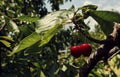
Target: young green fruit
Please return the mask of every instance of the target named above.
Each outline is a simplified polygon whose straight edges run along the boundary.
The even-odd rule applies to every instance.
[[[80,57],[81,55],[81,53],[79,49],[81,49],[79,47],[81,46],[72,46],[70,49],[72,55],[76,58]]]
[[[81,55],[88,56],[91,54],[92,48],[90,44],[84,43],[86,44],[81,44],[79,47],[79,51],[83,54]]]

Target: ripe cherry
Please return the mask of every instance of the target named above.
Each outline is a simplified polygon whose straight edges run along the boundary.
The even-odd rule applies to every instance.
[[[81,53],[85,56],[89,56],[91,54],[92,48],[90,44],[84,43],[86,44],[81,44],[79,47],[79,51],[81,51]]]
[[[79,47],[81,46],[72,46],[70,49],[72,55],[77,58],[81,56],[81,53],[79,49],[81,49]]]

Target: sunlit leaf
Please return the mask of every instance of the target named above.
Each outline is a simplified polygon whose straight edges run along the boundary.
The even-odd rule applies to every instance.
[[[40,77],[46,77],[43,71],[40,71]]]
[[[86,5],[84,6],[79,8],[80,10],[81,8],[83,12],[86,10],[95,10],[99,7],[95,5]]]
[[[10,46],[11,43],[4,40],[0,40],[0,42],[4,44],[6,47],[10,47],[11,45]]]
[[[90,17],[91,15],[101,26],[101,28],[106,35],[110,34],[112,32],[114,24],[114,22],[120,22],[120,14],[115,12],[107,11],[94,11],[90,13]]]
[[[41,41],[40,46],[39,44],[40,47],[48,43],[52,38],[63,26],[60,24],[55,25],[53,28],[52,28],[45,32],[45,33],[42,38],[43,38]]]
[[[41,18],[34,16],[30,17],[32,16],[26,16],[28,15],[24,16],[21,16],[16,19],[18,19],[22,21],[31,22],[35,22]]]
[[[41,41],[36,43],[36,44],[26,50],[26,52],[30,52],[28,51],[32,52],[30,51],[36,51],[34,52],[42,50],[39,48],[41,47],[48,43],[57,32],[62,28],[64,23],[66,23],[67,19],[69,19],[70,15],[72,16],[71,13],[72,15],[72,11],[62,10],[60,11],[54,12],[49,14],[43,18],[42,18],[38,21],[36,23],[37,27],[36,28],[36,32],[39,33],[44,32],[44,34],[45,35],[41,36]]]
[[[6,47],[10,47],[12,42],[15,41],[13,39],[7,36],[0,36],[0,42],[6,46]]]
[[[9,42],[13,42],[14,41],[11,37],[5,36],[0,36],[0,40],[4,40]]]
[[[44,32],[44,34],[41,41],[40,46],[39,44],[40,47],[48,43],[52,38],[63,26],[63,24],[65,24],[67,20],[69,20],[71,16],[72,18],[73,12],[72,11],[64,10],[59,10],[61,11],[57,11],[49,14],[40,20],[35,24],[37,24],[36,31],[38,33]]]
[[[15,54],[15,53],[20,52],[20,51],[25,49],[26,48],[30,47],[31,46],[40,40],[40,37],[38,33],[34,32],[32,34],[26,37],[21,41],[20,40],[20,44],[13,49],[13,51],[8,55],[11,56]]]
[[[73,15],[73,11],[67,10],[61,10],[59,11],[53,12],[40,19],[40,20],[36,22],[37,27],[36,28],[36,32],[39,33],[43,31],[45,31],[49,29],[54,27],[55,25],[59,23],[59,24],[64,23],[66,23],[62,21],[66,21],[70,19],[70,17],[71,19]]]
[[[82,12],[84,19],[88,18],[89,17],[89,13],[87,12],[92,11],[97,9],[97,6],[95,5],[86,5],[80,8],[82,11]]]
[[[62,71],[66,71],[68,69],[64,64],[61,69]]]
[[[35,63],[31,63],[36,67],[40,67],[38,62],[33,62]]]
[[[10,23],[11,28],[12,26],[13,32],[18,33],[20,32],[18,27],[16,23],[13,21],[11,20],[9,21]]]
[[[101,73],[100,73],[96,71],[93,72],[93,71],[88,75],[91,77],[95,76],[96,77],[101,77],[102,76]]]

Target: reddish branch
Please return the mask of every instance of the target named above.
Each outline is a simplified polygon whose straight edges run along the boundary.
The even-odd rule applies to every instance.
[[[88,75],[98,62],[104,58],[107,60],[110,56],[111,57],[115,52],[116,54],[117,50],[115,51],[114,52],[114,53],[112,52],[111,55],[109,55],[111,50],[116,46],[120,47],[120,24],[115,23],[113,32],[109,35],[112,37],[106,39],[108,40],[104,42],[105,43],[101,45],[97,50],[97,51],[90,55],[89,59],[88,60],[84,65],[81,69],[80,67],[80,72],[79,73],[80,77],[87,77]],[[92,37],[92,41],[95,41],[93,39]],[[90,38],[88,37],[87,37],[88,39]]]

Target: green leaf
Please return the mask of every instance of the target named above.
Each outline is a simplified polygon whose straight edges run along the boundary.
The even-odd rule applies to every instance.
[[[4,44],[6,47],[10,47],[11,45],[10,46],[11,43],[4,40],[0,40],[0,42]]]
[[[35,22],[41,18],[34,16],[30,17],[32,16],[26,16],[28,15],[24,16],[26,15],[22,16],[21,16],[17,18],[19,20],[29,22]]]
[[[44,32],[44,34],[42,38],[43,38],[41,41],[41,42],[39,46],[40,47],[48,43],[52,38],[63,26],[63,24],[65,24],[67,20],[69,20],[72,15],[73,15],[73,11],[68,10],[70,11],[66,10],[61,10],[59,11],[58,11],[51,13],[47,15],[43,18],[37,22],[36,23],[37,27],[36,28],[36,32],[39,33]]]
[[[79,10],[82,10],[82,12],[84,19],[88,18],[89,17],[89,13],[87,12],[95,10],[99,7],[95,5],[86,5],[84,6],[79,8]]]
[[[4,5],[4,1],[1,0],[0,2],[0,6],[3,6]]]
[[[39,41],[30,47],[26,49],[25,49],[24,53],[25,51],[25,55],[38,54],[42,53],[41,52],[42,47],[39,47],[39,46],[41,42]]]
[[[35,31],[35,26],[37,25],[30,24],[29,25],[23,26],[19,26],[20,31],[23,36],[27,36],[31,34],[31,33]]]
[[[4,40],[10,42],[14,42],[14,41],[11,37],[5,36],[0,36],[0,40]]]
[[[64,65],[63,65],[61,69],[61,70],[65,72],[68,68]]]
[[[14,21],[10,20],[9,23],[13,30],[13,32],[18,33],[20,32],[18,27],[16,23]]]
[[[91,13],[90,11],[90,16],[92,16],[98,23],[99,24],[101,25],[101,28],[106,35],[110,34],[112,32],[114,24],[114,22],[120,22],[120,14],[115,12],[107,11],[92,11]]]
[[[40,68],[40,66],[38,62],[33,62],[35,63],[32,63],[35,67]]]
[[[0,36],[0,42],[4,44],[6,47],[10,47],[12,42],[15,41],[13,39],[7,36]]]
[[[40,18],[42,19],[36,22],[37,27],[36,28],[36,32],[40,34],[43,32],[44,32],[42,36],[41,34],[41,40],[36,43],[30,47],[25,50],[25,52],[29,54],[28,52],[32,52],[31,53],[34,51],[35,52],[37,52],[41,53],[38,51],[41,51],[41,47],[48,43],[52,38],[63,26],[64,23],[65,25],[65,22],[69,19],[69,15],[66,14],[70,14],[71,16],[72,12],[71,11],[65,10],[60,10],[62,11],[57,11],[49,14],[47,15],[43,18]]]
[[[45,32],[45,33],[42,38],[43,38],[41,41],[40,45],[38,46],[40,47],[48,43],[57,32],[63,27],[62,24],[56,24],[54,27]]]
[[[35,46],[34,45],[34,44],[38,45],[36,48],[42,47],[43,46],[49,42],[52,38],[63,26],[62,24],[63,24],[67,21],[68,17],[67,17],[68,15],[66,14],[70,13],[70,14],[73,12],[69,11],[63,10],[65,11],[58,11],[54,13],[52,13],[44,18],[40,20],[40,21],[37,26],[36,30],[37,31],[33,33],[22,40],[19,45],[14,48],[13,52],[8,55],[11,56],[16,53],[21,51],[22,50],[26,49],[27,47],[28,49],[29,50],[28,46],[29,47],[30,47],[31,50],[31,47],[29,46]],[[41,35],[42,39],[41,40],[40,36],[37,34],[40,33],[43,31],[44,31],[44,35],[42,37]],[[19,19],[23,19],[23,20],[27,18],[25,17]],[[39,46],[38,44],[39,41]],[[46,22],[47,24],[45,24]],[[45,26],[47,25],[47,27]]]
[[[108,11],[102,11],[98,10],[100,11],[93,11],[93,13],[105,20],[113,22],[120,22],[120,14],[116,12]]]
[[[59,23],[59,24],[63,23],[61,24],[65,24],[68,19],[69,21],[70,17],[71,19],[73,15],[73,11],[67,10],[61,10],[59,11],[53,12],[47,15],[36,22],[37,27],[36,28],[36,32],[38,33],[45,32],[45,31],[50,29],[54,27],[55,25]]]
[[[83,10],[81,11],[89,10],[87,9],[91,10],[95,10],[99,7],[95,5],[86,5],[80,8],[81,9]]]
[[[94,77],[92,76],[98,77],[102,77],[101,73],[100,73],[97,71],[91,71],[91,74],[90,72],[89,77]]]
[[[40,71],[40,77],[46,77],[43,71]]]
[[[32,34],[26,37],[21,41],[20,40],[20,44],[13,49],[13,51],[8,55],[10,56],[14,55],[14,54],[23,50],[26,48],[27,48],[31,46],[40,40],[40,37],[38,33],[34,32]]]

